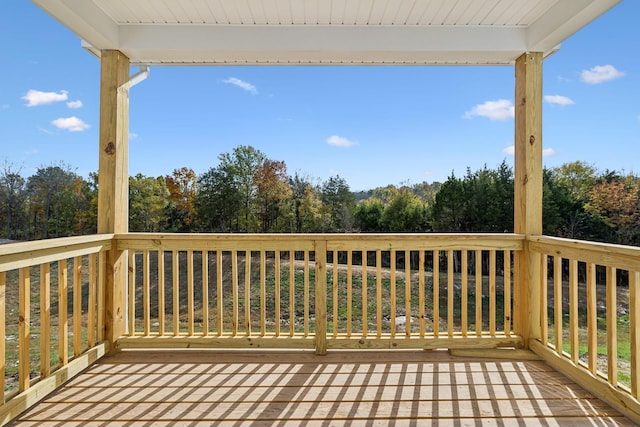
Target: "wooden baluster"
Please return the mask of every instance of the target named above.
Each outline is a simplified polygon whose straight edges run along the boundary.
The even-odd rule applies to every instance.
[[[512,313],[511,309],[512,305],[511,296],[511,253],[508,249],[503,251],[504,256],[503,279],[504,307],[504,332],[507,337],[511,336],[511,325]],[[546,302],[546,286],[543,286],[543,294]],[[543,276],[546,284],[546,263],[545,266],[545,275]],[[544,307],[546,307],[546,303],[545,303]],[[545,330],[546,332],[546,325]]]
[[[548,255],[541,255],[541,277],[542,283],[540,287],[541,293],[540,299],[543,309],[541,315],[541,341],[543,345],[548,346],[548,324],[549,321],[548,316]],[[505,287],[505,310],[506,308],[506,285]],[[506,313],[505,311],[505,333],[506,331]],[[505,254],[509,252],[506,250]],[[505,275],[506,277],[506,270]]]
[[[202,250],[202,262],[201,266],[202,284],[202,332],[203,336],[207,336],[209,333],[209,267],[208,269],[209,257],[208,259],[209,252],[206,250]]]
[[[136,290],[135,292],[136,284],[136,255],[134,250],[130,250],[128,253],[128,264],[129,268],[128,273],[128,324],[127,323],[128,331],[128,336],[135,336],[135,300]]]
[[[188,335],[193,336],[195,332],[194,323],[194,292],[195,288],[194,273],[194,254],[193,250],[189,250],[186,252],[187,262],[187,319]]]
[[[419,283],[418,282],[419,290],[419,332],[420,338],[425,338],[425,303],[426,305],[425,296],[425,251],[420,249],[419,254],[419,264],[418,269],[419,273],[418,277]]]
[[[274,271],[275,279],[275,292],[274,296],[275,302],[274,312],[275,320],[275,335],[280,337],[281,321],[281,254],[279,250],[276,250],[274,254],[274,259],[275,267]]]
[[[390,311],[391,333],[391,337],[394,338],[396,337],[396,319],[397,315],[396,298],[396,250],[392,249],[390,252]]]
[[[466,249],[461,251],[461,255],[462,259],[461,262],[461,332],[463,337],[468,337],[468,252]]]
[[[160,249],[158,252],[158,285],[157,290],[158,294],[157,298],[158,304],[158,333],[160,337],[164,336],[165,332],[165,255],[164,250]]]
[[[305,250],[304,253],[304,310],[304,336],[307,337],[309,336],[309,317],[310,295],[310,287],[309,264],[309,251]]]
[[[173,249],[172,254],[172,295],[173,299],[172,303],[173,309],[172,317],[173,323],[173,335],[175,336],[179,335],[180,326],[179,289],[179,252]]]
[[[30,350],[29,346],[30,342],[30,275],[30,267],[24,267],[19,269],[19,306],[18,310],[19,318],[19,348],[18,361],[19,365],[18,369],[19,379],[18,377],[19,391],[22,392],[28,389],[30,384]]]
[[[596,265],[592,263],[587,263],[587,326],[588,366],[589,370],[595,375],[597,372],[598,353],[597,349],[598,345],[598,326],[597,301]]]
[[[224,327],[223,322],[224,321],[223,314],[223,273],[222,258],[223,252],[219,248],[216,252],[216,296],[217,308],[216,312],[217,324],[217,335],[220,336],[223,334]]]
[[[615,387],[617,387],[618,381],[618,371],[617,360],[618,362],[617,351],[617,282],[616,277],[617,269],[608,265],[607,270],[606,299],[606,308],[607,312],[606,316],[607,330],[607,363],[608,367],[607,374],[608,382]]]
[[[58,261],[58,319],[59,323],[58,332],[58,350],[60,366],[65,366],[68,362],[68,283],[67,260],[63,258],[63,260]]]
[[[143,300],[143,328],[145,336],[149,336],[151,327],[150,316],[151,316],[150,311],[151,306],[150,299],[150,253],[148,250],[144,250],[142,255],[143,269],[143,288],[142,292]]]
[[[562,278],[562,259],[558,256],[554,256],[554,315],[555,337],[555,345],[556,351],[559,355],[563,353],[563,321]]]
[[[361,253],[362,263],[361,283],[362,295],[362,308],[361,312],[362,322],[362,334],[363,338],[366,338],[368,334],[368,285],[367,262],[367,251],[363,250]]]
[[[352,251],[348,249],[347,254],[347,292],[346,296],[347,310],[347,322],[346,329],[347,337],[351,337],[352,333],[353,313],[353,275],[352,266],[353,262],[352,257]]]
[[[475,320],[476,336],[482,336],[483,328],[483,287],[482,264],[482,250],[476,250],[475,253]]]
[[[49,376],[50,372],[50,357],[51,315],[51,280],[50,265],[48,262],[40,265],[40,377],[45,378]],[[0,319],[4,326],[4,315]]]
[[[439,337],[439,322],[440,314],[439,305],[440,294],[439,290],[440,286],[440,275],[439,254],[439,250],[435,249],[433,251],[433,333],[434,337]]]
[[[93,348],[96,343],[96,301],[97,297],[96,293],[97,289],[97,254],[93,253],[88,255],[88,301],[87,324],[88,333],[87,334],[88,347]]]
[[[380,338],[382,334],[382,273],[382,260],[381,250],[376,250],[376,334],[377,338]]]
[[[569,279],[569,328],[571,360],[577,365],[579,358],[579,353],[578,306],[578,260],[570,260]]]
[[[489,331],[491,336],[495,338],[496,332],[496,318],[497,314],[496,309],[496,251],[492,249],[489,253],[490,260],[489,263]]]
[[[447,255],[447,332],[449,337],[452,337],[454,332],[454,262],[454,250],[448,250]]]
[[[74,334],[73,345],[74,357],[78,357],[82,352],[82,257],[74,257],[73,263],[74,267],[73,280],[73,330]]]

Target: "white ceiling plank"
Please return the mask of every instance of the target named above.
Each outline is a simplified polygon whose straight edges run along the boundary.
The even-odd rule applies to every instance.
[[[514,25],[521,20],[523,12],[526,14],[534,6],[534,2],[531,2],[527,0],[514,0],[508,5],[503,9],[500,15],[496,17],[496,20],[493,25]]]
[[[387,8],[389,17],[391,18],[391,25],[405,25],[408,17],[410,14],[417,0],[402,0],[398,2],[396,7],[392,8]]]
[[[271,0],[260,0],[262,4],[262,9],[264,14],[264,18],[267,24],[272,25],[279,24],[279,15],[277,5],[278,4]]]
[[[209,7],[207,0],[192,0],[193,10],[194,15],[199,17],[199,23],[215,22],[216,21],[212,11]]]
[[[346,25],[357,25],[359,19],[360,7],[360,1],[348,1],[343,3],[344,10],[343,12],[342,23]]]
[[[235,0],[233,3],[237,12],[239,19],[240,24],[252,25],[256,24],[255,23],[255,19],[253,15],[253,12],[247,1],[249,0]]]
[[[275,0],[276,6],[278,13],[278,23],[284,25],[289,24],[293,24],[293,20],[291,8],[291,2],[288,0]]]
[[[295,2],[289,2],[289,9],[291,17],[291,23],[295,25],[299,25],[304,24],[306,20],[306,16],[305,7],[304,1],[299,1]]]
[[[356,17],[355,25],[364,25],[368,24],[371,12],[373,6],[374,0],[358,0],[357,5],[358,9]]]
[[[118,35],[119,37],[118,26],[114,21],[92,2],[81,0],[51,1],[40,0],[33,0],[37,5],[63,23],[73,23],[70,29],[79,37],[94,46],[118,46],[119,42]]]
[[[549,9],[553,4],[556,0],[549,0],[547,1],[540,1],[535,3],[535,6],[528,11],[527,14],[522,16],[517,24],[518,25],[530,25],[539,19],[545,11]]]
[[[331,0],[331,24],[340,25],[344,25],[345,23],[344,19],[345,17],[346,4],[347,0]]]
[[[379,25],[381,24],[385,14],[387,5],[388,5],[388,1],[382,0],[375,0],[372,5],[370,11],[368,25]]]
[[[451,1],[443,1],[441,6],[433,17],[431,21],[432,25],[444,25],[444,23],[450,15],[453,9],[457,2],[449,0]]]
[[[276,63],[325,64],[329,63],[392,64],[503,64],[512,62],[525,51],[553,52],[559,43],[616,4],[621,0],[134,0],[31,0],[92,46],[92,51],[99,53],[100,49],[117,49],[123,51],[134,63],[193,64],[230,63],[239,64]]]
[[[604,0],[597,2],[586,0],[576,0],[570,4],[564,1],[558,1],[534,23],[527,29],[527,41],[532,51],[538,51],[550,45],[558,45],[564,40],[617,4],[619,0]]]
[[[484,25],[485,20],[488,15],[497,7],[501,0],[484,0],[481,7],[471,18],[465,19],[467,21],[467,25]]]

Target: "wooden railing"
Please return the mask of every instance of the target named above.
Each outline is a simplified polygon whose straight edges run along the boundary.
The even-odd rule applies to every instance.
[[[551,364],[618,408],[628,411],[630,407],[639,417],[640,368],[640,248],[538,236],[527,240],[530,250],[541,255],[541,295],[542,317],[540,338],[530,343],[532,350],[544,357]]]
[[[126,287],[126,333],[114,343],[118,347],[309,348],[323,355],[328,349],[382,348],[467,349],[526,346],[561,371],[630,416],[640,415],[639,394],[640,289],[640,249],[539,236],[528,238],[514,234],[298,235],[139,234],[130,233],[57,239],[0,246],[0,369],[5,384],[0,393],[0,424],[4,424],[110,350],[103,337],[107,312],[105,297],[106,261],[109,250],[128,251],[128,281],[113,285]],[[512,279],[515,253],[525,248],[540,259],[540,296],[541,316],[540,333],[527,343],[518,332],[518,313],[514,313],[514,298],[528,292]]]
[[[102,342],[103,296],[102,286],[104,274],[101,260],[103,253],[111,249],[112,235],[96,235],[0,245],[0,376],[3,380],[3,386],[0,390],[0,424],[4,424],[36,402],[42,396],[56,388],[104,354],[107,350]]]
[[[129,250],[129,267],[127,336],[117,341],[119,347],[171,346],[313,348],[320,354],[331,348],[434,348],[521,347],[521,338],[512,333],[512,252],[522,249],[523,236],[478,234],[354,235],[176,235],[129,234],[116,236],[118,250]]]

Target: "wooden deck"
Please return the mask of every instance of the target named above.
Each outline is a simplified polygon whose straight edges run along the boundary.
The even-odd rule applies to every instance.
[[[115,426],[207,425],[228,426],[294,425],[323,426],[350,425],[452,425],[463,426],[495,425],[630,426],[635,424],[541,361],[518,361],[455,357],[441,351],[335,351],[323,356],[297,351],[293,352],[180,350],[128,350],[103,359],[17,419],[12,425],[19,426],[35,425],[42,426],[104,425]]]

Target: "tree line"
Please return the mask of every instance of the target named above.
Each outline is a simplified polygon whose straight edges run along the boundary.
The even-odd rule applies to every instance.
[[[344,178],[334,176],[322,181],[296,173],[290,174],[284,161],[273,160],[252,146],[237,146],[232,152],[220,154],[218,165],[199,175],[185,166],[165,176],[151,177],[138,174],[129,178],[129,227],[131,231],[154,232],[310,233],[319,232],[513,232],[514,180],[512,168],[503,162],[494,169],[484,167],[476,171],[467,170],[461,178],[452,173],[445,182],[380,187],[365,192],[353,193]],[[578,161],[543,170],[543,225],[545,234],[557,236],[640,246],[640,178],[634,174],[609,171],[600,172],[594,166]],[[76,174],[69,165],[62,163],[39,168],[32,176],[24,178],[16,167],[6,162],[0,169],[0,237],[11,240],[30,240],[96,233],[97,224],[97,174],[93,173],[86,179]]]

